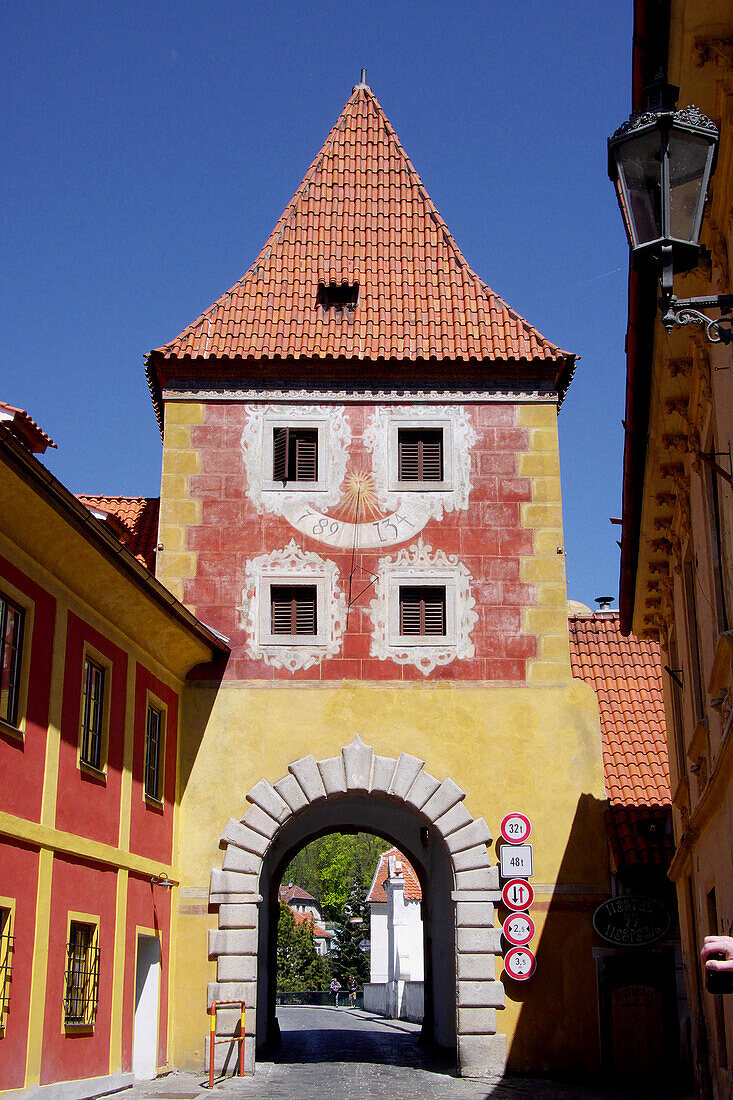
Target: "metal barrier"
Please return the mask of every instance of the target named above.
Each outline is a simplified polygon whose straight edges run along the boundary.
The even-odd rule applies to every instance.
[[[245,1005],[243,1001],[212,1001],[208,1009],[210,1017],[209,1080],[208,1084],[209,1088],[213,1088],[214,1076],[214,1057],[216,1044],[238,1042],[238,1076],[244,1076],[245,1024]],[[241,1015],[240,1034],[219,1039],[216,1039],[216,1012],[219,1007],[233,1007],[238,1005]]]

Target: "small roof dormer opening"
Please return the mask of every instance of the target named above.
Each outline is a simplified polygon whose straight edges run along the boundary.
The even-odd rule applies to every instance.
[[[358,302],[359,290],[359,283],[328,283],[320,282],[318,285],[317,304],[325,310],[333,309],[337,311],[354,311]]]

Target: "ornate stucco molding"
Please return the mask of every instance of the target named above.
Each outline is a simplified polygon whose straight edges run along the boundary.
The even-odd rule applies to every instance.
[[[339,587],[339,569],[334,561],[324,559],[314,552],[305,552],[292,539],[287,546],[259,556],[246,562],[246,582],[239,611],[241,624],[247,633],[247,655],[272,667],[292,671],[308,668],[337,654],[341,648],[347,613],[346,597]],[[269,614],[269,589],[271,584],[313,584],[317,591],[317,634],[314,639],[280,644],[269,633],[267,625]]]
[[[416,666],[426,677],[437,665],[445,665],[455,660],[473,658],[475,650],[471,635],[479,619],[471,586],[472,579],[468,569],[455,555],[447,555],[418,539],[417,543],[379,561],[374,597],[366,611],[373,625],[370,656]],[[446,589],[446,638],[427,643],[423,640],[413,645],[405,645],[403,640],[397,640],[394,625],[400,580],[414,584],[443,582]]]

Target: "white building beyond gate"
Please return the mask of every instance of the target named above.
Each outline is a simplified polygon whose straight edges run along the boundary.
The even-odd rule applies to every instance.
[[[396,848],[392,848],[380,855],[367,898],[370,909],[370,983],[364,987],[364,1009],[393,1018],[402,1018],[421,1023],[424,1015],[424,956],[421,885],[414,869],[403,853]]]
[[[506,1037],[497,1033],[496,1008],[504,1006],[504,988],[495,976],[495,956],[501,952],[500,930],[494,928],[494,903],[500,898],[498,868],[492,865],[486,845],[493,839],[483,818],[474,819],[463,804],[465,793],[449,777],[441,782],[424,770],[424,761],[404,752],[396,759],[378,755],[357,736],[338,756],[318,761],[311,755],[292,762],[286,775],[273,784],[262,778],[246,796],[251,805],[240,820],[230,819],[221,838],[226,850],[222,870],[211,871],[210,903],[219,909],[219,928],[209,933],[209,956],[217,960],[217,981],[208,986],[208,1000],[244,1000],[247,1010],[245,1062],[247,1072],[254,1073],[260,909],[260,876],[269,850],[283,830],[316,804],[348,801],[350,795],[362,801],[371,795],[396,802],[442,839],[453,871],[451,898],[455,922],[455,992],[458,1069],[462,1077],[504,1072],[506,1060]],[[238,1013],[223,1011],[218,1015],[218,1037],[237,1034]],[[218,1065],[235,1070],[236,1043],[217,1046]]]

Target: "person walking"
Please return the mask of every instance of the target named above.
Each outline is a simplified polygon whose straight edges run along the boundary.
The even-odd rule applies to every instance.
[[[335,1007],[339,1008],[338,1003],[338,997],[340,989],[342,988],[340,982],[334,977],[330,985],[330,991],[334,994],[335,1000]]]
[[[357,983],[355,976],[350,974],[347,981],[347,986],[349,998],[349,1004],[351,1008],[354,1008],[356,1003]]]

